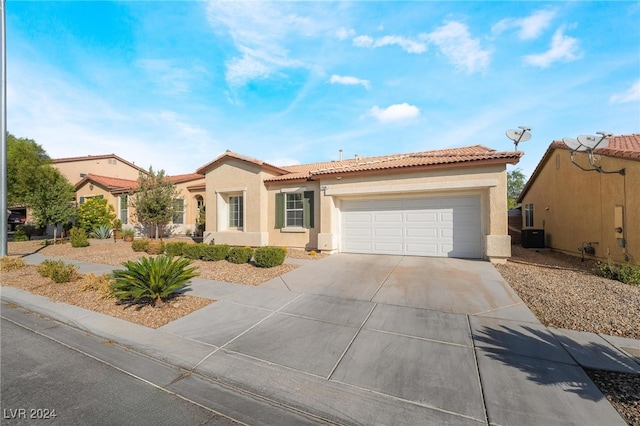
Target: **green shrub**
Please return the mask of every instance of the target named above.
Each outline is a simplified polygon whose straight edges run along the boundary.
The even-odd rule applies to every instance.
[[[204,249],[205,245],[200,243],[194,244],[185,244],[183,248],[182,255],[189,259],[202,259],[204,254]]]
[[[76,226],[84,229],[87,234],[89,234],[96,228],[100,226],[109,226],[116,217],[114,206],[109,204],[106,198],[92,197],[91,198],[85,199],[83,203],[78,206],[76,221]]]
[[[622,264],[615,264],[611,262],[603,263],[605,262],[598,262],[597,265],[600,275],[604,277],[622,282],[626,284],[633,284],[640,285],[640,265]]]
[[[159,255],[164,253],[165,249],[165,245],[163,241],[157,240],[149,240],[148,244],[145,250],[147,254],[155,255]]]
[[[100,225],[96,227],[92,231],[91,235],[93,238],[102,239],[107,239],[111,238],[112,232],[112,231],[109,225]]]
[[[206,261],[218,261],[226,259],[229,254],[230,248],[227,244],[215,245],[207,245],[203,244],[203,252],[202,259]]]
[[[3,256],[0,260],[0,271],[10,271],[20,269],[27,266],[26,262],[22,258],[18,257],[10,256]]]
[[[184,258],[175,258],[167,256],[159,256],[155,257],[143,257],[138,262],[127,261],[122,264],[126,269],[112,271],[111,277],[115,282],[111,286],[112,294],[119,299],[130,299],[136,301],[147,298],[155,305],[157,303],[162,304],[163,300],[172,295],[174,291],[181,289],[189,283],[191,279],[197,276],[197,268],[191,267],[192,261]]]
[[[237,264],[241,264],[248,263],[253,255],[254,250],[250,247],[232,247],[229,251],[227,258],[228,261]]]
[[[267,247],[261,247],[256,249],[254,255],[255,262],[256,266],[264,268],[269,268],[277,266],[283,264],[286,257],[286,251],[281,247],[265,246]]]
[[[123,237],[127,237],[134,238],[135,236],[135,229],[130,227],[126,227],[128,228],[124,228],[123,233]]]
[[[150,242],[150,240],[148,239],[137,239],[132,241],[132,248],[134,252],[145,252],[147,249]]]
[[[182,256],[183,254],[183,249],[186,244],[187,246],[187,242],[170,242],[165,245],[165,253],[166,255],[171,257],[176,256]]]
[[[73,227],[69,232],[69,239],[71,243],[72,247],[76,248],[85,247],[89,246],[89,242],[85,230],[81,228]]]
[[[37,271],[41,276],[50,278],[57,283],[64,283],[76,280],[81,277],[76,266],[71,264],[67,264],[60,260],[55,261],[47,259],[37,266]]]
[[[16,227],[13,238],[14,243],[15,242],[19,242],[28,241],[29,237],[27,231],[24,226],[21,225]]]

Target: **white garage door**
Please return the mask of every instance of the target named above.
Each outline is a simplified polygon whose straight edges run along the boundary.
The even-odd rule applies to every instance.
[[[379,200],[343,200],[341,206],[341,251],[352,253],[367,253],[466,258],[482,258],[481,213],[479,196],[457,196],[459,197],[414,198]]]

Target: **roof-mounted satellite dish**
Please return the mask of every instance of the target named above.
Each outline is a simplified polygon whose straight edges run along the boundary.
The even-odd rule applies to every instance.
[[[526,126],[518,126],[520,130],[515,130],[511,129],[506,132],[507,137],[513,141],[514,141],[515,146],[516,151],[520,142],[525,142],[531,139],[531,133],[528,132],[532,129]]]
[[[580,151],[584,152],[588,150],[587,146],[581,144],[578,140],[571,138],[565,137],[564,139],[563,137],[563,142],[573,151]]]
[[[615,171],[606,171],[595,163],[600,159],[600,156],[594,154],[594,150],[599,148],[601,149],[605,148],[610,144],[607,138],[612,136],[612,134],[607,132],[600,131],[595,133],[600,136],[586,135],[580,135],[577,139],[567,138],[563,138],[563,142],[571,149],[570,158],[571,162],[583,171],[595,171],[601,173],[609,174],[618,173],[624,176],[625,172],[625,168]],[[578,164],[575,160],[573,155],[577,152],[586,152],[590,168]]]

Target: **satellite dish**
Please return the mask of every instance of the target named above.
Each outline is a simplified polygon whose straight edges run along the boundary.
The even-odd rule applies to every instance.
[[[508,138],[514,141],[515,142],[525,142],[531,139],[531,133],[529,133],[525,130],[507,130],[506,134]]]
[[[586,146],[590,149],[601,148],[606,148],[609,143],[605,136],[580,135],[578,138],[578,142],[585,146]]]
[[[585,146],[581,144],[578,140],[571,138],[565,137],[564,139],[563,137],[563,142],[573,151],[583,151],[581,152],[587,151],[588,147]]]

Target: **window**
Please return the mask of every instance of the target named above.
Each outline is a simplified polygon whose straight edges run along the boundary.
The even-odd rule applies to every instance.
[[[239,195],[237,196],[230,196],[228,201],[229,211],[229,228],[243,228],[243,196]]]
[[[173,204],[173,216],[172,220],[173,224],[184,224],[184,200],[182,199],[174,199]]]
[[[302,194],[300,193],[285,194],[285,223],[286,227],[303,227],[303,207]]]
[[[533,208],[533,204],[526,204],[525,207],[525,227],[533,227],[534,225]]]
[[[120,196],[120,219],[124,225],[128,223],[128,195],[124,194]]]
[[[276,193],[276,228],[314,228],[314,216],[313,212],[314,200],[314,191],[306,191],[304,192]]]

